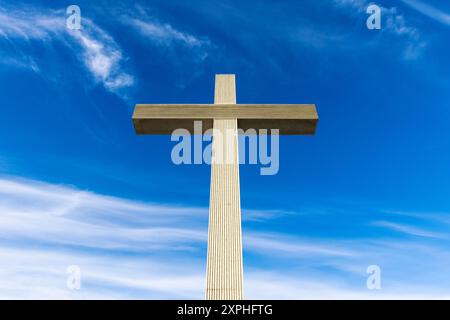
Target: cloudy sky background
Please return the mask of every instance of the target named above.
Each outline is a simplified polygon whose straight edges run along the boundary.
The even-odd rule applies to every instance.
[[[66,29],[66,3],[58,1],[0,1],[0,230],[0,298],[103,298],[200,299],[204,298],[210,167],[206,165],[176,166],[169,160],[173,143],[168,136],[135,136],[131,120],[134,103],[212,103],[215,73],[236,73],[238,103],[316,103],[321,117],[316,137],[280,137],[280,172],[274,176],[259,176],[259,166],[241,165],[241,200],[243,211],[245,298],[253,299],[364,298],[450,298],[450,132],[448,128],[450,92],[449,55],[450,5],[437,1],[400,0],[376,2],[382,9],[382,30],[370,31],[366,27],[368,1],[358,0],[302,1],[280,3],[244,1],[108,1],[80,1],[82,30]],[[366,289],[367,266],[380,265],[383,289],[374,291]],[[73,264],[81,268],[82,288],[75,291],[68,290],[66,269]]]

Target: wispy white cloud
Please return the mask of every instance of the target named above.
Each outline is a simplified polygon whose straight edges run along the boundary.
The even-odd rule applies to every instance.
[[[167,22],[163,22],[152,13],[147,7],[140,5],[136,5],[132,10],[126,10],[118,14],[122,23],[137,31],[140,35],[149,39],[151,43],[167,46],[170,46],[178,44],[193,49],[204,49],[212,44],[208,38],[199,36],[187,31],[182,30]]]
[[[118,92],[118,90],[132,86],[134,82],[134,77],[123,69],[123,54],[121,48],[108,33],[96,25],[93,21],[86,17],[82,18],[82,28],[78,30],[70,30],[66,28],[66,16],[64,10],[57,11],[38,9],[19,10],[20,9],[0,9],[0,38],[10,42],[24,41],[28,43],[35,41],[45,43],[50,43],[54,41],[64,44],[80,59],[95,81],[102,83],[106,89],[112,92]],[[21,64],[23,66],[29,66],[35,73],[41,69],[33,59],[33,63]],[[17,65],[17,59],[10,58],[11,65]],[[31,56],[30,51],[26,55]]]
[[[358,288],[350,286],[342,281],[325,277],[320,279],[312,277],[293,277],[289,275],[272,272],[255,271],[249,274],[245,283],[246,292],[254,299],[288,299],[311,300],[321,299],[332,300],[371,300],[384,299],[388,300],[415,299],[449,299],[450,295],[445,293],[430,293],[428,287],[406,286],[400,290],[396,289],[388,292],[383,290],[377,291],[366,290],[363,285]]]
[[[387,221],[376,221],[372,223],[372,225],[387,228],[396,231],[404,233],[410,235],[440,239],[445,239],[448,237],[443,234],[435,232],[428,231],[424,229],[400,223],[391,222]]]
[[[0,179],[0,209],[1,215],[0,233],[9,241],[16,242],[24,238],[47,245],[68,245],[101,250],[109,250],[113,249],[133,251],[193,249],[198,245],[206,243],[208,210],[204,208],[189,208],[145,203],[96,194],[66,186],[59,186],[28,180]],[[279,255],[294,254],[298,256],[315,254],[324,255],[350,255],[345,251],[323,245],[302,243],[296,246],[296,239],[288,238],[275,234],[251,233],[244,238],[247,247],[254,252],[263,252],[270,250]],[[263,215],[264,211],[258,211]]]
[[[249,221],[260,222],[279,218],[294,214],[296,213],[287,211],[281,210],[250,210],[246,209],[248,210],[243,210],[242,217],[243,221]]]
[[[404,216],[411,217],[423,220],[434,221],[441,223],[443,223],[450,224],[450,212],[437,212],[431,211],[425,212],[415,211],[393,210],[382,210],[382,212],[400,216]]]
[[[163,263],[151,257],[143,257],[123,256],[119,257],[68,252],[64,252],[56,250],[36,250],[31,246],[27,248],[2,248],[0,252],[0,299],[133,299],[177,299],[202,298],[204,290],[204,265],[194,260],[184,259],[183,263],[173,260]],[[68,267],[73,265],[79,266],[81,273],[81,289],[77,291],[69,290],[66,285],[68,275],[66,271]]]
[[[0,179],[0,206],[1,218],[0,231],[4,238],[13,243],[25,239],[47,245],[69,245],[87,248],[108,250],[113,249],[135,251],[156,250],[160,248],[167,250],[188,249],[193,243],[206,241],[206,234],[201,230],[169,225],[175,216],[179,218],[184,215],[197,215],[199,210],[195,208],[187,209],[147,204],[123,200],[82,191],[67,187],[54,186],[32,181],[23,182]]]
[[[365,0],[333,0],[333,1],[336,5],[343,6],[348,6],[358,10],[359,11],[365,11],[367,7],[367,3],[369,3]]]
[[[168,23],[162,24],[156,21],[152,21],[149,19],[140,19],[136,18],[126,17],[123,22],[127,23],[138,30],[142,35],[147,37],[162,44],[170,45],[174,42],[180,43],[189,47],[200,47],[208,44],[209,41],[201,39],[191,34],[180,31],[176,29],[169,24]]]
[[[92,74],[96,80],[102,82],[107,89],[113,92],[122,88],[131,87],[134,83],[134,77],[122,70],[121,64],[123,60],[123,52],[111,36],[97,26],[90,19],[83,19],[83,28],[80,30],[68,30],[70,35],[78,42],[82,49],[82,58],[85,65]]]
[[[128,298],[136,297],[161,298],[202,298],[204,290],[204,276],[207,230],[207,209],[201,208],[154,204],[101,195],[64,185],[55,185],[32,180],[4,176],[0,181],[0,278],[5,280],[0,282],[0,297],[39,298]],[[283,237],[282,235],[253,232],[245,236],[245,247],[254,253],[284,256],[306,257],[311,255],[328,256],[340,256],[348,253],[324,245],[307,244],[295,245],[296,239]],[[84,286],[82,291],[74,293],[65,288],[66,275],[65,270],[70,265],[81,266]],[[175,262],[182,259],[183,263]]]
[[[428,17],[436,21],[445,25],[450,26],[450,14],[443,11],[439,9],[421,1],[415,0],[401,0],[401,1],[415,10]]]
[[[0,270],[0,299],[152,299],[203,299],[205,287],[205,266],[203,261],[185,258],[181,261],[170,261],[164,262],[150,258],[116,257],[87,255],[50,251],[44,252],[28,248],[17,249],[13,248],[1,249],[0,254],[1,265]],[[315,276],[310,274],[262,270],[253,268],[245,272],[244,284],[245,290],[244,294],[247,299],[411,299],[450,299],[450,294],[438,290],[434,292],[427,286],[404,285],[392,290],[370,291],[364,288],[365,276],[360,277],[361,286],[355,288],[344,281],[325,276]],[[69,265],[79,266],[81,273],[81,289],[76,291],[67,290],[66,283],[68,275],[66,271]]]
[[[17,38],[17,37],[29,40],[36,39],[50,40],[52,36],[56,36],[64,25],[64,15],[58,14],[62,12],[48,11],[47,13],[41,12],[35,10],[31,11],[22,11],[11,9],[0,8],[0,36],[5,38],[12,39]]]
[[[404,14],[400,13],[397,7],[387,7],[377,4],[380,7],[381,11],[382,22],[381,31],[384,32],[395,35],[404,39],[406,43],[406,48],[404,52],[404,58],[407,60],[411,60],[415,59],[421,55],[422,51],[426,46],[427,42],[422,36],[419,30],[408,22],[405,17]],[[373,1],[363,0],[334,0],[334,2],[338,7],[349,8],[359,15],[368,17],[366,11],[368,6],[373,3]]]
[[[170,298],[204,298],[205,266],[208,209],[200,207],[185,207],[168,204],[151,203],[103,195],[78,189],[72,186],[51,184],[14,177],[0,177],[0,298]],[[448,297],[447,281],[414,283],[419,279],[425,278],[430,272],[439,279],[441,270],[443,278],[450,265],[448,250],[419,243],[368,239],[342,239],[301,237],[295,234],[273,232],[268,222],[267,228],[245,229],[243,236],[245,256],[253,255],[272,261],[265,271],[249,260],[245,261],[246,298],[306,299],[311,298],[336,299],[417,298]],[[369,264],[379,264],[383,270],[390,270],[382,280],[389,285],[389,290],[376,293],[365,290],[366,269]],[[78,264],[82,273],[82,290],[73,292],[66,288],[66,267]],[[422,230],[402,228],[398,230],[428,237],[436,236]],[[413,281],[405,278],[408,274],[421,275]],[[382,227],[394,227],[398,229],[397,225],[383,223]],[[440,266],[427,270],[426,266],[435,266],[438,261]],[[422,264],[415,263],[418,258]]]
[[[4,57],[0,60],[0,64],[5,65],[11,67],[23,69],[30,70],[36,73],[40,73],[40,69],[38,65],[32,56],[28,56],[24,55],[23,56],[9,57]]]
[[[348,257],[358,254],[342,247],[341,249],[337,243],[333,245],[334,244],[319,243],[319,241],[311,241],[307,239],[303,239],[296,237],[290,237],[285,235],[273,233],[253,233],[249,232],[244,235],[246,248],[253,251],[269,253],[270,252],[275,255],[280,255],[294,257],[317,256],[327,256]]]
[[[127,65],[128,58],[121,47],[110,34],[86,15],[81,16],[81,30],[69,30],[66,26],[66,13],[62,10],[57,11],[39,8],[20,9],[16,7],[5,9],[0,9],[0,39],[12,43],[17,52],[9,53],[10,58],[4,60],[1,64],[16,67],[27,68],[42,75],[49,76],[45,69],[46,62],[40,63],[37,59],[32,59],[31,46],[25,46],[33,42],[39,42],[46,45],[46,50],[54,50],[49,44],[57,43],[65,45],[82,63],[92,80],[103,85],[106,89],[123,97],[127,96],[126,89],[132,87],[136,82],[136,77]],[[193,52],[190,56],[193,60],[203,61],[208,55],[211,44],[209,39],[181,30],[166,22],[162,22],[147,13],[146,9],[139,7],[134,10],[120,12],[118,8],[112,7],[110,13],[118,15],[117,21],[133,33],[145,38],[149,43],[172,50],[176,47],[187,49],[183,52]],[[30,57],[26,60],[16,58],[22,56]],[[172,61],[179,61],[179,55]],[[4,56],[8,55],[5,51]]]
[[[191,61],[196,61],[200,62],[204,61],[214,47],[211,42],[207,37],[195,34],[193,31],[183,30],[172,23],[162,21],[149,12],[148,8],[138,5],[132,10],[127,10],[120,14],[120,22],[144,39],[145,42],[153,46],[164,48],[166,53],[172,53],[171,62],[182,61],[184,56],[188,56]],[[182,55],[179,50],[182,50]]]

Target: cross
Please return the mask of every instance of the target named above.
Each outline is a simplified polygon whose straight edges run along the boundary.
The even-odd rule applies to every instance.
[[[236,104],[236,96],[235,75],[216,75],[214,104],[136,104],[133,116],[134,127],[137,134],[170,134],[176,129],[183,128],[194,134],[194,121],[202,121],[202,127],[204,131],[213,128],[212,141],[211,177],[207,261],[206,290],[206,299],[217,300],[234,300],[243,299],[243,267],[240,194],[239,175],[238,138],[238,129],[255,129],[258,134],[260,129],[279,129],[279,134],[302,135],[314,135],[318,120],[318,115],[314,104]],[[223,153],[229,161],[214,161],[219,153]],[[220,134],[220,140],[216,137]],[[232,135],[228,134],[231,130]]]

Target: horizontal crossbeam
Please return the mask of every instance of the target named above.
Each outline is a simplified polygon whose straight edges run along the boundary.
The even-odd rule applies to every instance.
[[[296,134],[309,135],[315,133],[318,120],[318,115],[314,104],[202,104],[138,104],[135,108],[133,119],[135,129],[137,134],[171,134],[175,129],[182,128],[187,129],[189,132],[194,133],[194,120],[202,121],[202,129],[205,131],[213,127],[213,119],[238,119],[238,128],[245,130],[254,129],[258,132],[261,129],[279,129],[281,134]]]

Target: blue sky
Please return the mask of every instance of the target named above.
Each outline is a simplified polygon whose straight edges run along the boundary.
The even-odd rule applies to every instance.
[[[240,166],[246,298],[306,299],[311,298],[450,298],[450,133],[448,122],[450,115],[450,2],[409,0],[374,2],[382,8],[382,30],[367,30],[366,25],[368,0],[295,1],[80,1],[82,30],[75,31],[65,28],[67,1],[0,1],[0,252],[0,298],[103,298],[200,299],[204,298],[210,167],[206,165],[173,165],[169,155],[174,144],[168,136],[135,136],[131,116],[135,103],[212,103],[215,73],[236,73],[238,103],[316,103],[321,119],[315,136],[280,137],[280,172],[274,176],[259,176],[259,166],[245,165]],[[373,291],[366,289],[367,266],[376,264],[382,269],[382,290]],[[80,265],[82,276],[82,290],[71,291],[66,288],[67,266]]]

